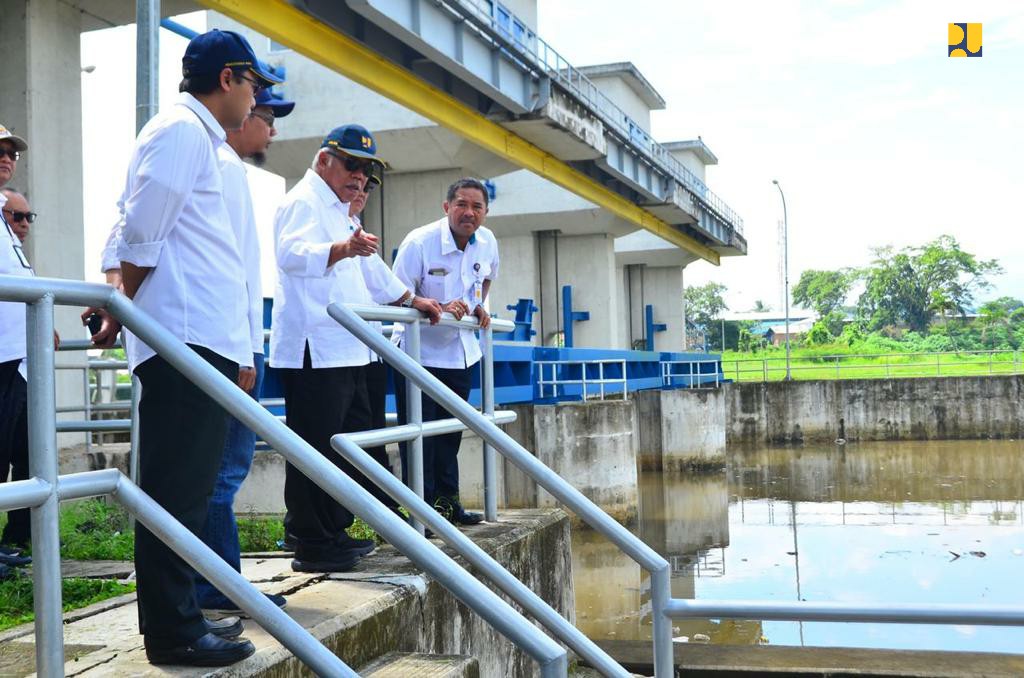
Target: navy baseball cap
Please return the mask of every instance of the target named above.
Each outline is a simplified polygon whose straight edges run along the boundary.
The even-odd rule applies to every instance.
[[[372,134],[364,127],[354,124],[339,126],[331,131],[322,141],[321,148],[327,148],[340,151],[351,156],[373,160],[385,165],[385,161],[376,155],[376,145]]]
[[[258,76],[265,87],[284,82],[256,58],[254,51],[244,36],[232,31],[214,29],[197,36],[189,42],[182,60],[182,72],[184,77],[217,73],[224,68],[241,69],[249,69]]]
[[[267,87],[258,91],[255,96],[255,105],[269,107],[273,112],[275,118],[282,118],[290,114],[295,106],[295,102],[284,99],[281,95],[274,93]]]

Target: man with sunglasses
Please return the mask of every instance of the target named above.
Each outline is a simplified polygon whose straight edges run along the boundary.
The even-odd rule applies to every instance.
[[[24,303],[0,301],[0,482],[6,482],[10,470],[12,482],[29,478],[27,419],[26,310]],[[20,554],[29,544],[31,537],[29,508],[8,512],[8,520],[0,539],[0,576],[10,567],[28,565],[32,558]],[[0,192],[0,275],[27,276],[34,275],[12,223],[7,203],[9,199],[5,192]],[[29,148],[25,141],[0,124],[0,188],[13,179],[20,156]]]
[[[182,61],[183,78],[177,103],[154,117],[140,131],[130,160],[114,238],[124,292],[132,301],[226,377],[244,387],[250,382],[239,369],[253,366],[245,269],[228,207],[217,152],[225,142],[226,130],[240,129],[251,112],[258,90],[282,82],[259,62],[245,38],[231,31],[213,30],[191,39]],[[228,428],[228,416],[220,406],[138,338],[126,332],[126,351],[131,368],[143,384],[139,412],[140,487],[189,530],[199,534],[205,523],[209,500],[218,474]],[[140,626],[148,659],[153,664],[224,666],[243,659],[255,651],[249,640],[231,641],[244,630],[237,617],[214,622],[205,620],[197,603],[193,570],[141,524],[135,527],[135,558]],[[113,342],[117,327],[108,321],[92,341]]]
[[[390,271],[377,254],[378,241],[349,218],[350,203],[357,198],[370,176],[376,176],[383,166],[371,133],[359,125],[345,125],[332,130],[324,139],[304,177],[288,192],[274,219],[278,281],[275,293],[270,345],[270,363],[281,375],[285,400],[287,425],[344,472],[369,487],[369,482],[330,448],[330,439],[334,434],[370,429],[373,423],[364,370],[377,356],[326,314],[329,303],[389,304],[417,308],[437,323],[441,307],[434,301],[415,296]],[[294,571],[346,572],[375,547],[372,541],[352,539],[346,532],[354,520],[351,513],[289,463],[285,479],[286,531],[295,541]]]
[[[245,280],[248,297],[248,326],[254,367],[240,370],[244,377],[240,384],[255,400],[259,400],[264,374],[263,302],[260,265],[261,259],[256,223],[244,159],[250,160],[258,166],[265,162],[267,150],[276,134],[275,120],[289,115],[296,105],[272,94],[268,87],[256,92],[255,106],[240,128],[227,131],[227,142],[219,147],[217,151],[224,188],[224,196],[245,269]],[[248,427],[231,417],[220,466],[204,527],[200,535],[204,542],[237,571],[241,573],[240,550],[236,519],[233,510],[234,498],[250,470],[255,449],[256,436]],[[196,572],[196,596],[201,608],[223,614],[241,614],[239,606]],[[285,607],[286,601],[282,595],[266,594],[269,599],[279,607]]]
[[[0,192],[8,199],[2,209],[3,216],[21,243],[24,244],[30,230],[30,226],[38,215],[31,211],[27,200],[23,194],[11,188],[1,188]]]

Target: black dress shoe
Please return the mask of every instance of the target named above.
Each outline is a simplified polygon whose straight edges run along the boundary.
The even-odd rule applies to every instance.
[[[483,515],[479,513],[462,510],[460,507],[460,511],[454,514],[452,522],[457,525],[473,525],[481,523],[483,520]]]
[[[226,666],[242,660],[254,654],[255,648],[249,640],[236,641],[222,639],[212,633],[208,633],[189,644],[172,648],[146,648],[147,659],[153,664],[168,664],[190,666]]]
[[[8,554],[0,553],[0,565],[6,565],[10,567],[23,567],[31,564],[33,559],[29,556],[22,556],[16,552],[13,554]]]
[[[323,573],[338,572],[347,572],[353,569],[362,556],[354,552],[344,553],[339,553],[331,555],[326,555],[316,559],[295,558],[290,565],[295,572],[319,572]]]
[[[374,551],[376,547],[376,542],[371,539],[360,539],[352,538],[346,534],[336,542],[337,547],[344,552],[353,552],[360,556],[366,555]]]
[[[234,616],[231,616],[216,620],[206,619],[206,624],[209,632],[221,638],[230,639],[236,638],[242,634],[244,630],[242,622],[240,618]]]

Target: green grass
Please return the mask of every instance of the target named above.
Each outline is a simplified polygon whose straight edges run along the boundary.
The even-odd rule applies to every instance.
[[[795,380],[861,379],[966,376],[1021,373],[1020,353],[1015,363],[1013,351],[988,354],[957,353],[902,355],[863,355],[852,352],[842,353],[834,346],[829,346],[825,352],[820,349],[794,348],[791,354],[791,373]],[[779,381],[785,377],[785,350],[753,353],[725,352],[722,357],[724,376],[735,381]]]
[[[0,631],[34,620],[32,579],[27,576],[21,576],[14,579],[0,582]],[[84,607],[109,598],[135,591],[135,584],[106,580],[71,578],[63,580],[62,591],[63,610],[67,611]]]

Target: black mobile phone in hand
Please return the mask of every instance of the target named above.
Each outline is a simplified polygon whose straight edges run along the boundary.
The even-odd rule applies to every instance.
[[[87,317],[86,324],[90,332],[90,336],[93,336],[100,332],[103,322],[102,316],[97,313],[93,313]]]

